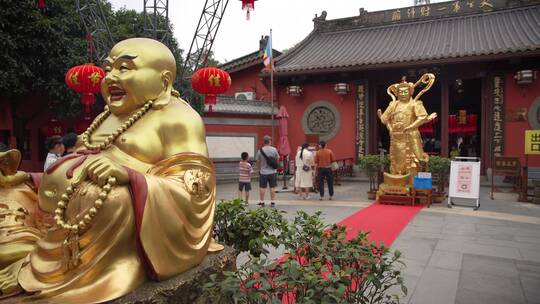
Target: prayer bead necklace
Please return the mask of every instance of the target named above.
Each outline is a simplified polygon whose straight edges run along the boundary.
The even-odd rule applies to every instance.
[[[108,136],[103,143],[99,144],[91,144],[90,139],[92,134],[105,120],[109,116],[111,112],[108,108],[96,118],[88,128],[82,135],[82,140],[85,147],[90,150],[104,150],[108,148],[117,138],[129,128],[147,112],[151,107],[154,101],[150,100],[138,111],[135,113],[120,126],[115,132]]]
[[[78,223],[70,224],[67,221],[64,216],[70,200],[77,186],[73,183],[66,188],[66,192],[61,196],[61,200],[59,201],[55,210],[55,214],[54,219],[58,227],[68,230],[75,233],[79,233],[87,227],[95,216],[100,208],[101,208],[109,193],[116,184],[116,177],[109,177],[106,184],[102,186],[97,198],[94,203],[92,207],[88,209],[88,212],[80,219]]]
[[[57,204],[54,219],[58,227],[68,230],[72,233],[78,234],[88,226],[99,210],[102,206],[112,188],[116,185],[117,181],[115,177],[109,177],[106,184],[102,187],[94,204],[78,222],[70,225],[65,218],[65,212],[68,206],[70,200],[78,185],[73,182],[66,188],[65,193],[61,195],[61,199]],[[108,108],[95,119],[82,136],[83,143],[86,148],[90,150],[97,150],[99,151],[107,149],[116,139],[137,121],[151,108],[153,101],[149,100],[145,105],[122,124],[113,134],[109,135],[103,143],[99,144],[94,144],[90,143],[90,138],[92,134],[105,120],[111,113]]]

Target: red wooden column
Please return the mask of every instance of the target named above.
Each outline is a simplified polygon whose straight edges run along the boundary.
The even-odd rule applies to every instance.
[[[447,77],[441,77],[441,111],[440,115],[441,127],[441,156],[448,157],[449,153],[448,147],[449,137],[448,128],[449,106],[449,86]]]

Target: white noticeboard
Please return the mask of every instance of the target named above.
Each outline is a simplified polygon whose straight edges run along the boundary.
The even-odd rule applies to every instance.
[[[240,159],[241,152],[248,152],[250,158],[255,158],[255,136],[223,136],[209,135],[206,137],[206,141],[208,148],[210,158],[214,160],[217,159]]]
[[[451,161],[448,203],[448,207],[453,206],[452,198],[459,198],[476,200],[476,205],[474,209],[478,209],[480,205],[479,201],[480,189],[480,159],[475,157],[459,157]]]

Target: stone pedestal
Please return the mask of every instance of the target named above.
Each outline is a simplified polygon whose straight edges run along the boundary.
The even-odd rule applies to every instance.
[[[230,247],[225,247],[225,249],[216,253],[209,253],[200,265],[177,276],[165,281],[159,282],[148,281],[134,291],[121,298],[115,300],[107,303],[122,304],[160,304],[164,303],[195,304],[208,303],[202,296],[202,287],[208,282],[210,274],[219,273],[226,271],[232,271],[236,270],[236,255],[234,250]],[[6,298],[2,303],[11,304],[23,302],[24,296]],[[35,301],[31,303],[50,303],[46,301]]]

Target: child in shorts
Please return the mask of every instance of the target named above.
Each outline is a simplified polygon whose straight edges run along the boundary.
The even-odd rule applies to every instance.
[[[251,176],[253,169],[251,165],[248,161],[249,156],[247,152],[241,152],[241,160],[239,163],[239,192],[238,197],[243,200],[247,205],[249,198],[249,192],[251,189]]]

